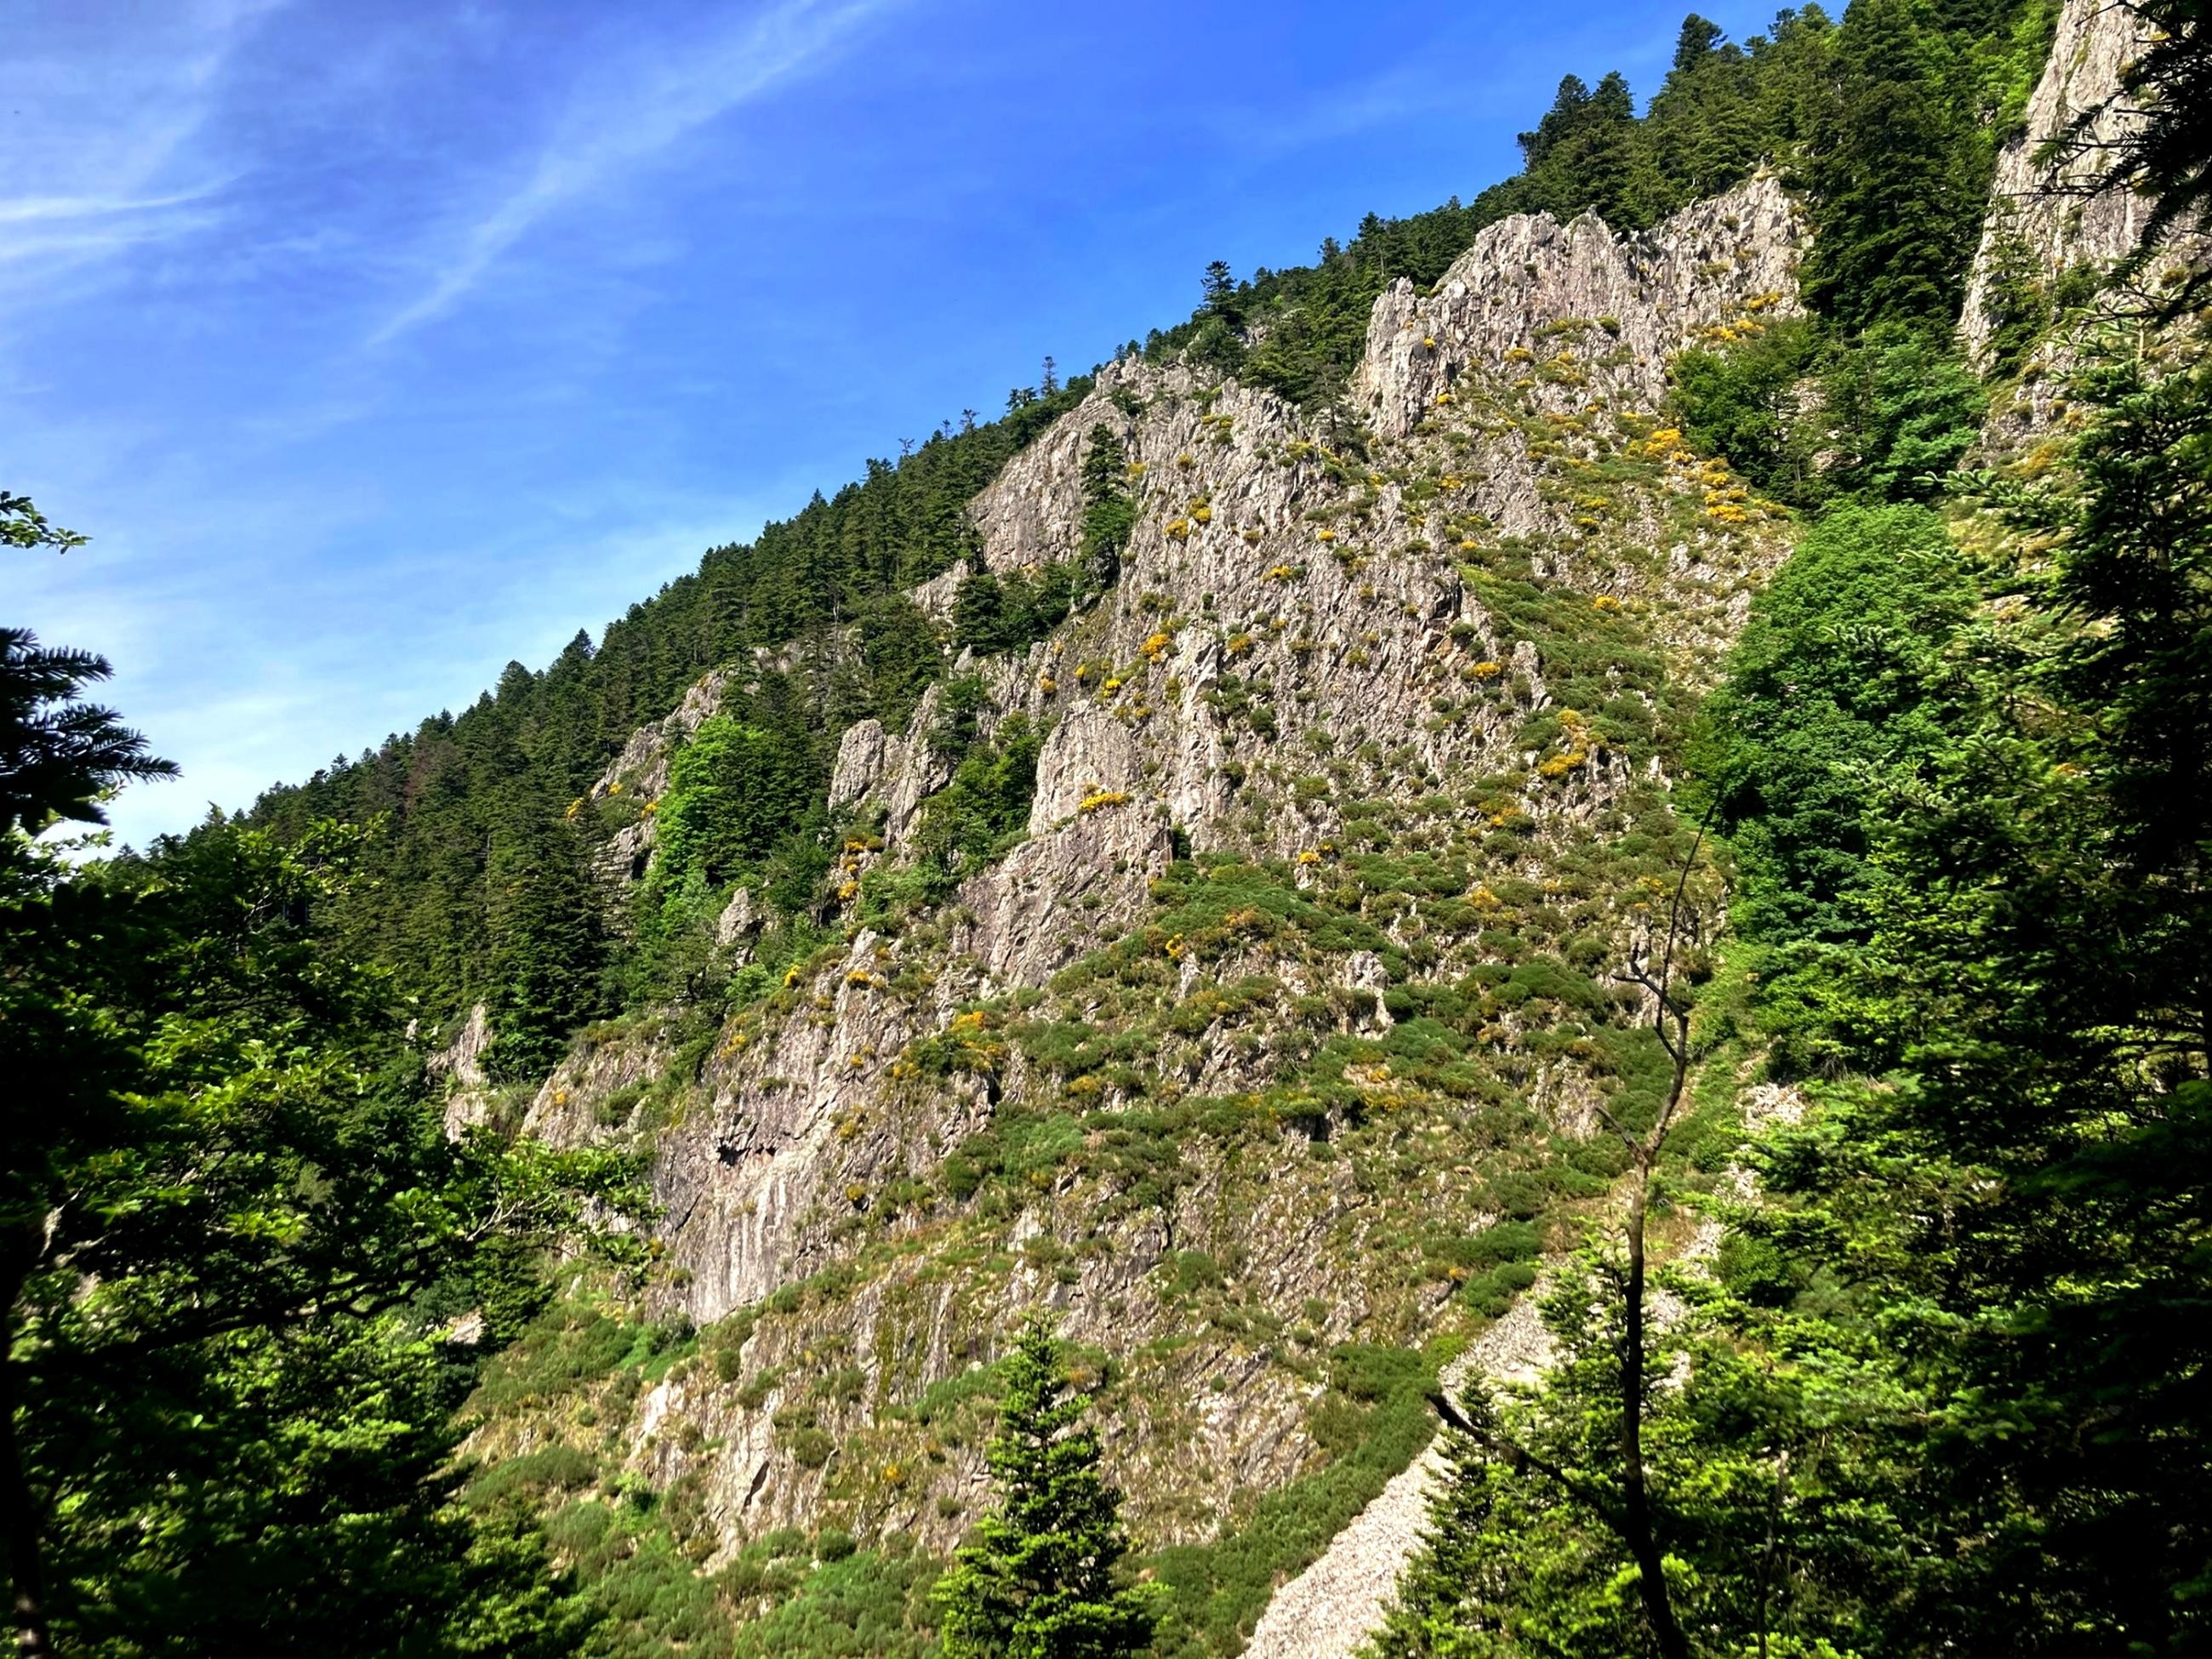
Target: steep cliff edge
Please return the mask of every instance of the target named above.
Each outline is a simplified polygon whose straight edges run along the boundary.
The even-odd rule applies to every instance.
[[[2001,151],[1987,214],[1970,274],[1959,331],[1970,361],[1979,372],[2002,375],[1983,433],[1987,454],[1996,459],[2026,452],[2064,429],[2068,408],[2063,388],[2068,372],[2079,362],[2084,333],[2140,311],[2177,270],[2202,267],[2211,251],[2201,224],[2185,221],[2167,230],[2156,253],[2126,294],[2099,284],[2138,248],[2152,204],[2128,189],[2099,186],[2119,146],[2142,127],[2144,112],[2122,88],[2124,74],[2152,42],[2148,23],[2129,6],[2092,0],[2066,0],[2049,58],[2029,104],[2022,129]],[[2008,337],[2020,360],[2001,362]]]
[[[2140,125],[2141,114],[2118,97],[2123,76],[2147,44],[2146,24],[2125,5],[2069,0],[2061,12],[2048,63],[2029,103],[2022,131],[2010,139],[1999,155],[1990,204],[1969,278],[1960,331],[1977,368],[1990,368],[1993,337],[2003,316],[1999,285],[2015,273],[2047,285],[2077,268],[2108,270],[2135,247],[2150,206],[2128,191],[2096,189],[2114,144]],[[2047,146],[2071,133],[2083,116],[2091,117],[2078,138],[2051,160],[2042,159]]]

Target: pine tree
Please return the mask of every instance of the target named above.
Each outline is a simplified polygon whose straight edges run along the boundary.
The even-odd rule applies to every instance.
[[[1137,510],[1125,484],[1127,457],[1123,441],[1103,422],[1094,425],[1088,437],[1080,474],[1085,508],[1081,537],[1086,577],[1096,586],[1109,586],[1118,574],[1120,556],[1133,530]]]
[[[1202,275],[1202,309],[1233,326],[1238,325],[1242,319],[1236,301],[1236,283],[1231,269],[1226,261],[1218,259],[1209,263]]]
[[[1097,1659],[1139,1652],[1147,1645],[1156,1619],[1148,1589],[1118,1583],[1116,1569],[1128,1546],[1119,1516],[1120,1494],[1102,1480],[1097,1436],[1083,1423],[1085,1407],[1058,1363],[1057,1345],[1041,1314],[1024,1324],[1010,1357],[998,1432],[987,1455],[1002,1497],[936,1591],[947,1659]]]
[[[1009,644],[1006,619],[1006,594],[998,576],[986,569],[975,569],[963,578],[956,592],[952,626],[954,649],[969,648],[987,655]]]

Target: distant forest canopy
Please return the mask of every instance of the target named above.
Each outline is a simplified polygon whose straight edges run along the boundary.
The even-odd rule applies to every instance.
[[[712,873],[794,895],[828,869],[826,785],[841,732],[869,714],[900,725],[960,645],[1006,648],[1036,634],[1017,621],[944,640],[902,592],[975,550],[969,500],[1091,388],[1086,376],[1055,385],[1049,359],[1042,386],[1014,391],[1000,419],[964,419],[746,543],[710,549],[698,568],[610,625],[597,647],[583,631],[541,672],[513,663],[478,702],[261,799],[248,817],[289,841],[322,818],[380,826],[361,854],[367,875],[336,913],[347,949],[392,964],[433,1024],[485,1000],[501,1034],[495,1069],[512,1078],[544,1069],[576,1026],[635,1000],[684,993],[682,938],[711,926],[708,890],[646,892],[629,942],[610,935],[589,862],[599,842],[636,812],[582,799],[634,729],[665,715],[701,674],[766,647],[775,664],[731,691],[725,712],[778,755],[775,797],[793,805],[778,823],[753,826],[753,866]],[[1398,276],[1431,285],[1484,227],[1515,212],[1600,213],[1616,227],[1637,229],[1772,164],[1802,193],[1819,225],[1805,289],[1819,315],[1775,374],[1826,368],[1869,330],[1946,337],[1956,318],[1997,148],[2018,122],[2056,24],[2057,0],[1858,0],[1838,24],[1815,6],[1780,12],[1767,33],[1736,45],[1701,16],[1684,21],[1671,71],[1642,116],[1622,76],[1567,79],[1522,143],[1524,169],[1474,198],[1400,220],[1368,216],[1349,245],[1324,242],[1316,264],[1237,279],[1217,263],[1191,319],[1137,348],[1155,360],[1180,354],[1334,416],[1376,295]],[[1716,393],[1714,424],[1759,393],[1739,372]],[[1101,497],[1090,504],[1127,536],[1128,503]],[[963,594],[963,620],[991,608],[996,596]],[[999,804],[984,821],[1018,822],[1017,805]],[[1786,495],[1778,455],[1762,480]],[[855,650],[832,649],[831,630],[847,628]]]

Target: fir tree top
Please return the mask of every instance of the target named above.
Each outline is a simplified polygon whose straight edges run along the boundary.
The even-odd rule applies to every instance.
[[[1040,1313],[1024,1322],[1007,1358],[999,1430],[987,1452],[1000,1501],[981,1521],[936,1592],[947,1659],[1102,1659],[1144,1650],[1156,1620],[1148,1589],[1119,1583],[1116,1570],[1128,1547],[1119,1515],[1120,1494],[1101,1477],[1099,1439],[1085,1421],[1088,1404],[1067,1381],[1050,1328]]]

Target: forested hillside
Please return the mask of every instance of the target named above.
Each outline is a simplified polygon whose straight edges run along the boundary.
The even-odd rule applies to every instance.
[[[1484,227],[1516,213],[1598,214],[1616,228],[1641,228],[1773,161],[1808,195],[1820,228],[1806,280],[1814,316],[1766,337],[1756,363],[1696,364],[1685,374],[1717,380],[1690,414],[1692,439],[1728,455],[1764,489],[1793,502],[1856,483],[1852,467],[1808,470],[1816,444],[1884,445],[1862,467],[1948,466],[1966,422],[1933,434],[1938,451],[1891,457],[1896,410],[1863,409],[1882,349],[1911,359],[1891,377],[1933,380],[1923,397],[1971,404],[1974,393],[1913,356],[1912,328],[1956,319],[1999,145],[2017,126],[2051,34],[2054,0],[2037,3],[1860,6],[1838,27],[1816,6],[1781,12],[1771,33],[1736,46],[1698,17],[1686,22],[1672,71],[1642,116],[1623,77],[1568,78],[1523,143],[1526,170],[1459,204],[1389,222],[1370,216],[1347,245],[1327,241],[1316,264],[1238,279],[1212,268],[1200,310],[1141,348],[1149,361],[1188,360],[1316,410],[1334,440],[1356,441],[1342,404],[1376,297],[1395,278],[1431,284]],[[1001,643],[972,619],[942,639],[901,595],[976,551],[965,503],[1089,387],[1087,376],[1060,386],[1012,392],[1002,419],[978,425],[973,413],[746,545],[709,550],[698,570],[535,673],[514,664],[479,704],[264,798],[251,818],[289,836],[324,816],[362,824],[387,815],[368,854],[380,896],[350,920],[351,948],[401,968],[435,1020],[486,1000],[507,1037],[496,1068],[509,1077],[541,1073],[576,1026],[668,989],[665,975],[631,970],[603,931],[585,870],[615,815],[555,821],[590,786],[636,727],[662,717],[708,668],[763,652],[769,669],[732,716],[782,741],[792,804],[765,842],[804,864],[826,830],[825,796],[836,733],[870,714],[897,725],[962,645]],[[1753,430],[1779,387],[1824,369],[1837,385],[1841,430],[1796,436],[1796,455]]]
[[[2181,1656],[2206,1641],[2212,929],[2212,361],[2204,355],[2203,10],[2177,0],[1856,0],[1736,44],[1694,15],[1646,106],[1618,74],[1563,82],[1510,179],[1249,278],[1212,266],[1189,319],[939,431],[477,701],[142,854],[44,833],[99,823],[101,790],[163,767],[87,690],[104,663],[0,637],[0,1055],[10,1070],[4,1505],[22,1651],[678,1655]],[[15,556],[52,556],[77,538],[0,495]]]
[[[944,670],[945,646],[903,592],[951,568],[975,546],[965,504],[1017,453],[1082,396],[1086,380],[1014,392],[1000,420],[949,422],[896,463],[870,461],[865,478],[767,528],[755,543],[708,550],[699,568],[608,626],[597,643],[584,631],[543,672],[515,664],[471,709],[428,719],[417,731],[264,797],[249,820],[289,839],[322,818],[379,827],[362,853],[369,901],[340,903],[334,920],[351,951],[397,966],[438,1019],[469,999],[489,996],[512,1036],[499,1064],[514,1076],[549,1065],[569,1030],[620,1004],[625,990],[605,946],[600,907],[583,875],[601,823],[563,816],[639,726],[665,716],[701,673],[760,649],[780,654],[779,665],[743,710],[747,724],[778,733],[789,754],[797,799],[769,841],[821,833],[823,816],[806,802],[825,791],[836,732],[868,714],[902,714]]]

